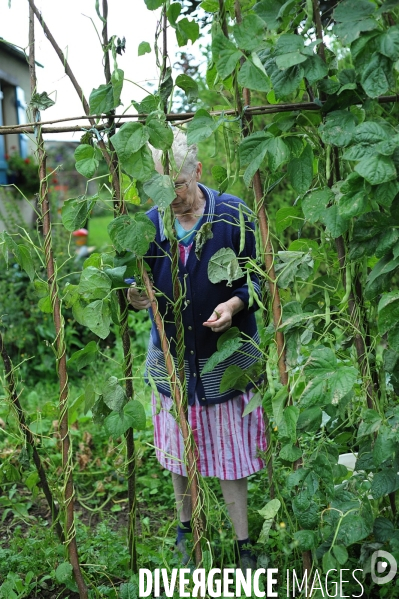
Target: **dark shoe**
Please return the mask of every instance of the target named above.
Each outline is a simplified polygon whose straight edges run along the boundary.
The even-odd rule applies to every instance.
[[[186,541],[184,537],[175,543],[175,552],[176,550],[180,554],[180,558],[182,566],[186,566],[189,562],[190,560],[190,556],[187,550]]]
[[[245,552],[245,554],[241,555],[238,561],[237,566],[239,568],[244,572],[248,569],[252,570],[256,570],[257,566],[257,561],[255,557],[256,556],[251,555],[250,552]]]

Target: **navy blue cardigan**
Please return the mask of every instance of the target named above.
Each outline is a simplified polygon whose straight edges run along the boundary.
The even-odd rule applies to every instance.
[[[259,341],[254,312],[257,307],[256,301],[249,310],[248,305],[249,295],[245,276],[232,282],[232,286],[227,286],[227,280],[214,284],[208,280],[208,264],[211,257],[221,248],[232,248],[243,267],[249,257],[255,257],[256,249],[253,224],[245,217],[246,227],[245,248],[239,256],[240,238],[239,215],[239,204],[246,206],[242,200],[229,194],[223,194],[199,185],[207,199],[202,222],[210,222],[213,237],[204,244],[199,260],[195,254],[196,244],[195,240],[185,267],[179,259],[179,278],[185,293],[182,312],[185,340],[185,366],[189,404],[194,405],[196,394],[201,405],[222,403],[236,396],[240,391],[232,389],[221,394],[219,389],[222,376],[228,366],[237,365],[244,369],[256,363],[261,355],[258,346]],[[172,356],[176,356],[175,339],[176,331],[173,319],[172,299],[173,295],[170,252],[170,244],[165,236],[162,218],[156,206],[146,213],[156,227],[156,237],[144,259],[151,268],[155,289],[164,293],[158,300],[159,310],[164,320],[166,335],[169,341]],[[212,314],[217,305],[234,297],[239,297],[247,306],[233,317],[232,326],[238,327],[245,342],[235,354],[220,364],[211,373],[200,376],[207,359],[217,350],[217,341],[221,335],[202,325]],[[170,388],[159,336],[150,310],[152,325],[146,367],[147,379],[151,376],[159,392],[170,396]],[[256,275],[251,275],[255,290],[259,294],[259,283]]]

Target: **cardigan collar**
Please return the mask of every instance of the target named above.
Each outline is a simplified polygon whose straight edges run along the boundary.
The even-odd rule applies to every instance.
[[[198,184],[206,199],[206,203],[203,218],[207,219],[203,222],[212,222],[215,214],[215,199],[213,191],[204,185],[199,183]],[[167,239],[165,234],[162,216],[158,207],[158,219],[160,235],[160,241],[162,242]]]

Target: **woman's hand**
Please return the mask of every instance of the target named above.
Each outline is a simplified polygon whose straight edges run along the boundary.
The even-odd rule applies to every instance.
[[[134,285],[128,289],[127,293],[127,297],[130,304],[137,310],[141,310],[150,308],[151,304],[150,300],[145,292],[140,292]]]
[[[244,308],[244,302],[238,297],[235,296],[228,301],[218,305],[206,322],[203,323],[203,326],[209,327],[213,332],[220,333],[229,329],[232,324],[232,319],[235,314]]]

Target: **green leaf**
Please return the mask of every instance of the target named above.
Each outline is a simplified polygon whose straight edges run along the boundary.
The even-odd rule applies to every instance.
[[[90,114],[95,115],[106,114],[110,112],[114,107],[114,98],[113,89],[111,83],[107,84],[102,84],[97,88],[92,90],[89,98]]]
[[[245,138],[240,144],[239,148],[240,164],[244,166],[254,161],[262,152],[264,157],[267,147],[270,142],[272,135],[267,132],[259,131]]]
[[[311,223],[315,223],[320,220],[323,221],[323,219],[327,205],[334,199],[334,195],[329,188],[323,189],[312,192],[308,195],[302,200],[302,209],[306,219]]]
[[[337,536],[336,541],[341,544],[347,547],[367,537],[371,533],[370,527],[363,517],[357,514],[350,513],[345,516],[341,523]]]
[[[145,410],[143,406],[140,401],[136,400],[131,400],[124,406],[123,411],[129,422],[131,427],[132,427],[136,430],[145,430],[146,426],[146,417]]]
[[[349,558],[347,549],[344,546],[340,545],[334,545],[332,550],[336,559],[338,563],[342,566],[347,562]]]
[[[201,373],[201,375],[207,374],[213,370],[216,366],[231,356],[239,349],[242,344],[242,340],[239,337],[235,338],[226,340],[216,352],[209,358],[204,367]]]
[[[233,34],[237,44],[240,49],[251,52],[257,49],[263,40],[265,32],[265,21],[255,14],[250,15],[246,15],[240,24],[233,25]]]
[[[173,143],[173,132],[169,125],[161,121],[157,118],[152,117],[148,117],[146,121],[146,128],[148,133],[149,139],[150,144],[155,148],[159,149],[163,151],[170,149]]]
[[[277,212],[275,218],[276,232],[280,233],[285,230],[290,226],[294,226],[294,228],[299,228],[301,222],[302,222],[300,209],[295,206],[290,207],[280,208]]]
[[[129,175],[133,178],[139,181],[144,181],[153,175],[155,169],[154,162],[151,152],[146,145],[130,156],[128,160],[121,161],[122,167],[126,172]]]
[[[314,263],[310,253],[306,252],[280,251],[279,250],[278,255],[282,262],[275,266],[275,270],[278,275],[278,286],[282,288],[287,288],[292,283],[296,277],[300,279],[305,280],[312,274]]]
[[[284,98],[296,92],[304,76],[304,71],[301,65],[296,65],[283,70],[275,69],[271,75],[271,79],[274,91],[277,99]]]
[[[121,105],[120,98],[123,86],[124,78],[124,71],[121,69],[115,69],[112,73],[111,77],[111,81],[113,92],[113,107],[116,108]]]
[[[198,97],[199,90],[197,82],[193,78],[189,76],[184,74],[179,74],[176,79],[176,85],[184,91],[189,101],[196,101]]]
[[[176,194],[173,182],[170,176],[156,173],[148,181],[144,183],[143,188],[145,192],[160,208],[165,209],[171,204],[176,197]]]
[[[213,166],[211,171],[213,179],[216,181],[219,193],[221,194],[225,192],[228,186],[229,181],[226,168],[219,165]],[[197,239],[196,244],[197,246]]]
[[[304,62],[307,61],[307,56],[303,55],[298,51],[294,51],[296,52],[291,52],[284,54],[276,56],[276,64],[279,69],[284,70]]]
[[[332,144],[340,147],[348,145],[351,141],[357,123],[357,119],[351,112],[343,110],[335,111],[328,114],[324,124],[320,125],[319,130],[322,140],[326,144]]]
[[[378,432],[378,435],[372,452],[374,464],[378,467],[387,460],[393,458],[395,454],[397,447],[397,442],[391,437],[392,433],[390,429],[385,426],[381,426]],[[397,360],[398,356],[395,353],[395,359]]]
[[[362,144],[358,144],[350,147],[345,150],[342,157],[346,160],[357,161],[361,160],[366,157],[374,157],[377,152],[375,145]]]
[[[276,171],[278,169],[290,159],[290,153],[289,149],[281,138],[277,137],[275,138],[271,138],[267,144],[267,150],[269,158],[269,165],[272,171]]]
[[[84,348],[73,353],[67,363],[69,367],[69,365],[74,363],[79,371],[86,366],[91,363],[97,358],[98,354],[98,349],[97,345],[95,341],[90,341]]]
[[[245,391],[246,387],[249,382],[244,370],[239,367],[235,365],[231,365],[226,368],[223,374],[220,384],[220,393],[224,393],[229,390],[232,389],[243,391]]]
[[[336,571],[337,567],[337,564],[333,556],[330,551],[327,551],[323,556],[322,560],[323,572],[326,573],[331,570]]]
[[[361,83],[364,90],[369,97],[375,98],[386,93],[391,88],[390,77],[391,65],[390,60],[381,54],[375,53],[371,59],[367,63],[366,67],[363,69],[361,77]]]
[[[149,43],[145,41],[144,41],[140,43],[138,47],[138,56],[141,56],[147,53],[150,53],[151,51],[151,47]]]
[[[221,248],[210,258],[208,265],[208,277],[211,282],[215,284],[225,280],[227,280],[227,286],[232,286],[232,282],[243,277],[244,273],[240,266],[236,255],[231,248]]]
[[[122,436],[131,426],[129,418],[126,417],[123,411],[121,412],[114,411],[107,416],[104,421],[104,426],[107,433],[109,435],[116,439]]]
[[[363,190],[357,193],[353,194],[348,194],[341,196],[339,200],[338,211],[340,216],[346,220],[347,220],[364,213],[367,209],[368,205],[368,199]]]
[[[373,479],[371,485],[371,493],[374,499],[378,499],[384,496],[394,492],[399,489],[399,475],[393,470],[387,468],[374,474]]]
[[[371,2],[367,0],[342,0],[335,9],[333,15],[335,21],[340,22],[347,22],[352,23],[366,18],[372,15],[376,10],[376,6]]]
[[[41,111],[43,111],[55,104],[55,101],[50,98],[46,92],[39,93],[35,93],[33,94],[29,103],[29,106],[36,108]]]
[[[304,76],[308,81],[312,85],[327,76],[328,72],[328,67],[321,57],[317,55],[313,55],[315,56],[308,57],[306,61],[302,65],[304,72]]]
[[[279,424],[278,431],[278,435],[280,439],[285,438],[290,439],[291,443],[295,443],[297,438],[296,433],[296,427],[299,415],[299,407],[292,405],[286,407],[283,413],[283,417]]]
[[[277,514],[281,506],[281,502],[277,499],[271,499],[262,509],[258,510],[257,510],[261,517],[265,519],[266,520],[273,520],[274,518]]]
[[[316,503],[308,499],[303,493],[296,496],[293,500],[292,505],[294,513],[297,519],[300,526],[306,529],[310,529],[317,525],[319,521],[319,515],[318,513],[319,509]]]
[[[316,406],[313,406],[306,409],[299,414],[297,425],[296,424],[298,432],[316,433],[320,428],[322,421],[322,411],[320,407]]]
[[[104,272],[93,266],[89,266],[82,271],[79,284],[78,291],[81,294],[91,299],[103,299],[108,294],[111,289],[111,280]]]
[[[133,105],[139,114],[150,114],[151,112],[155,112],[160,109],[160,96],[157,94],[152,94],[147,96],[139,103],[132,100]]]
[[[146,5],[149,10],[155,10],[159,8],[163,5],[164,0],[144,0]]]
[[[212,223],[206,221],[200,228],[196,234],[195,245],[195,253],[198,260],[200,260],[203,247],[207,241],[213,238]]]
[[[380,334],[382,335],[397,324],[399,320],[399,291],[392,291],[383,295],[378,305],[378,329]]]
[[[299,551],[308,551],[316,547],[316,538],[314,532],[309,530],[299,530],[294,533],[294,540],[297,544]]]
[[[217,128],[220,122],[214,120],[208,112],[203,109],[199,109],[196,113],[192,121],[188,124],[187,131],[187,142],[189,145],[198,143],[210,137]]]
[[[274,421],[276,426],[279,427],[283,421],[283,414],[286,402],[288,396],[288,392],[286,386],[285,386],[280,389],[272,399],[272,408]]]
[[[386,518],[382,517],[377,517],[374,522],[373,533],[377,542],[385,542],[391,539],[395,529],[394,525],[391,521]]]
[[[376,155],[377,156],[363,158],[355,167],[355,171],[361,175],[366,181],[373,185],[376,185],[388,182],[396,178],[397,176],[395,165],[392,159],[386,156]]]
[[[81,144],[75,149],[74,155],[76,162],[75,167],[78,172],[87,178],[92,178],[99,164],[99,162],[96,156],[96,152],[94,147],[88,144]]]
[[[358,375],[357,371],[354,367],[338,364],[334,352],[329,348],[321,346],[313,350],[306,364],[304,369],[307,377],[319,380],[328,380],[328,385],[332,395],[332,400],[336,405],[352,388],[356,381]]]
[[[182,7],[181,3],[177,2],[175,2],[170,4],[167,10],[167,17],[170,24],[174,27],[176,26],[176,22],[181,12]]]
[[[260,392],[256,392],[252,397],[246,406],[242,414],[242,417],[244,417],[252,412],[263,404],[263,398],[261,393]]]
[[[382,420],[379,414],[375,410],[369,409],[363,413],[363,419],[360,424],[358,430],[357,437],[358,439],[362,437],[373,433],[377,431],[381,424]]]
[[[129,123],[124,123],[117,133],[110,138],[111,141],[122,164],[122,166],[128,173],[128,170],[132,154],[136,153],[145,145],[149,138],[149,133],[147,127],[144,127],[141,123],[135,122],[127,122]]]
[[[304,39],[300,36],[296,34],[290,34],[286,33],[288,34],[283,34],[278,37],[277,42],[275,48],[275,55],[278,56],[284,55],[288,53],[300,52],[304,47]]]
[[[279,15],[281,7],[285,4],[285,0],[261,0],[260,2],[256,3],[253,9],[257,15],[265,21],[266,25],[269,30],[275,30],[279,28],[280,22]]]
[[[81,228],[86,224],[92,209],[98,197],[98,195],[87,198],[84,196],[80,196],[76,198],[72,198],[64,201],[61,211],[61,217],[63,225],[67,230],[72,232]]]
[[[370,144],[379,142],[389,140],[392,135],[392,132],[387,130],[387,128],[383,126],[376,122],[371,121],[367,121],[362,123],[355,128],[353,136],[353,142],[358,143]]]
[[[109,307],[109,303],[102,300],[96,300],[85,307],[81,315],[82,323],[98,336],[104,340],[109,334],[111,321]],[[75,309],[76,304],[74,304],[73,309]]]
[[[55,571],[55,575],[56,581],[60,584],[64,584],[68,581],[72,580],[72,577],[73,569],[71,564],[67,562],[63,562],[58,565],[58,566]]]
[[[104,403],[113,411],[120,411],[126,402],[126,397],[125,393],[123,389],[120,385],[117,378],[114,376],[110,376],[106,381],[102,389],[102,394]]]
[[[263,73],[259,68],[254,65],[252,61],[246,60],[240,69],[238,76],[238,82],[241,86],[257,91],[264,92],[268,93],[271,88],[271,82],[268,76]]]
[[[35,269],[32,257],[29,249],[26,245],[19,244],[19,259],[18,261],[21,267],[26,273],[31,281],[33,281],[35,274]]]
[[[241,51],[229,40],[221,33],[215,36],[212,41],[212,49],[213,59],[221,79],[226,79],[233,71],[242,55]]]
[[[38,308],[44,313],[48,313],[48,314],[52,313],[52,305],[50,295],[48,295],[45,297],[40,299],[38,303]]]
[[[288,444],[284,446],[283,446],[279,454],[279,457],[283,460],[291,462],[295,462],[296,461],[302,457],[302,452],[299,448],[292,444]]]
[[[130,250],[137,256],[141,257],[145,255],[149,248],[150,244],[154,241],[156,232],[155,226],[149,218],[143,213],[138,213],[133,216],[122,215],[113,220],[108,226],[108,232],[111,239],[118,251]]]
[[[323,221],[327,228],[335,239],[340,236],[348,229],[348,221],[341,216],[339,209],[337,205],[334,205],[328,208],[327,208],[323,216]]]
[[[193,43],[198,40],[200,35],[200,31],[199,24],[195,20],[191,20],[184,18],[176,23],[176,36],[178,43],[179,47],[186,45],[189,39]]]
[[[379,36],[377,42],[379,52],[393,61],[397,61],[399,58],[399,26],[394,26],[389,28],[386,32]]]
[[[300,157],[292,159],[288,164],[287,171],[292,185],[295,191],[299,194],[304,194],[310,188],[313,178],[313,152],[310,145],[307,143]]]

